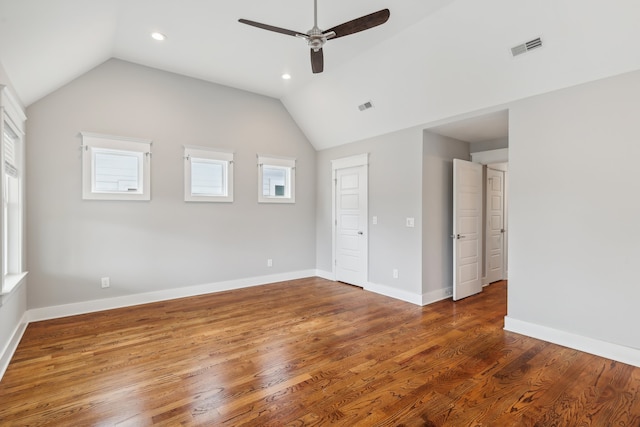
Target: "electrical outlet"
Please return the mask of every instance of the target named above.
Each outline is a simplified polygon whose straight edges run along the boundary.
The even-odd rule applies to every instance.
[[[372,223],[373,225],[377,225],[378,223],[378,218],[377,216],[373,216],[372,219]]]
[[[109,288],[110,286],[110,278],[108,277],[105,277],[101,278],[101,287],[104,288]]]
[[[445,295],[448,296],[452,296],[452,288],[447,288],[445,291]]]
[[[267,267],[272,267],[273,265],[273,261],[272,259],[268,259],[267,262]]]
[[[394,279],[396,279],[400,276],[399,275],[398,269],[393,269],[392,274]]]

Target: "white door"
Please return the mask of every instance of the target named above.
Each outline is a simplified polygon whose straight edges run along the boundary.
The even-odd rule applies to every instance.
[[[367,209],[368,204],[367,197],[367,166],[357,166],[335,170],[335,272],[336,280],[363,287],[367,284],[368,260],[368,235],[367,220],[368,216]]]
[[[454,159],[453,167],[454,171],[453,182],[453,260],[453,299],[458,300],[482,291],[481,271],[482,249],[482,165],[458,159]]]
[[[505,218],[504,214],[505,200],[504,194],[505,188],[504,172],[488,168],[486,185],[487,191],[487,246],[486,250],[487,258],[487,267],[486,271],[487,283],[491,283],[505,279]]]

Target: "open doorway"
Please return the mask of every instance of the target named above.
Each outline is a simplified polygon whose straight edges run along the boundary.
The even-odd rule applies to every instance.
[[[484,169],[483,176],[483,217],[482,221],[483,227],[482,281],[484,286],[500,280],[507,280],[508,276],[508,190],[509,186],[508,161],[508,139],[502,143],[507,147],[491,150],[471,152],[472,162],[482,164]]]
[[[504,109],[467,115],[451,119],[430,128],[429,132],[435,133],[469,143],[469,155],[472,162],[482,165],[482,218],[480,228],[482,243],[478,246],[481,270],[479,275],[483,285],[507,279],[508,273],[508,161],[509,142],[508,127],[509,117],[508,110]],[[456,267],[454,258],[454,271]]]

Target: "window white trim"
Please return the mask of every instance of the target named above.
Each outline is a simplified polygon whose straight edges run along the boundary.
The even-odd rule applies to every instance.
[[[190,146],[184,145],[184,200],[188,202],[233,202],[234,194],[234,153],[222,151],[216,149],[204,147]],[[194,192],[194,170],[193,166],[194,162],[198,162],[216,164],[221,167],[221,191],[217,193]]]
[[[292,158],[269,156],[258,155],[258,203],[295,203],[295,181],[296,159]],[[281,169],[284,175],[283,181],[277,185],[278,190],[273,191],[273,187],[269,192],[269,194],[265,194],[265,186],[270,185],[265,180],[265,175],[268,170],[277,170]],[[277,194],[280,190],[284,194]]]
[[[0,264],[0,296],[10,294],[23,280],[27,273],[23,270],[24,266],[24,183],[23,179],[25,166],[24,158],[25,146],[25,126],[26,116],[23,110],[6,87],[0,85],[0,141],[2,145],[0,151],[0,199],[3,207],[0,224],[0,237],[2,258]]]
[[[7,274],[4,276],[2,289],[0,291],[0,296],[9,295],[16,287],[22,283],[24,278],[27,276],[28,272],[25,271],[18,274]]]
[[[141,139],[81,132],[82,140],[82,195],[84,200],[134,200],[147,201],[151,199],[150,189],[151,147],[152,141]],[[95,178],[96,172],[96,157],[101,154],[106,155],[118,155],[129,156],[137,160],[137,182],[132,189],[122,190],[97,190]]]
[[[8,89],[6,86],[0,85],[0,91],[2,100],[1,102],[1,106],[4,110],[4,117],[9,120],[15,129],[20,132],[23,137],[25,133],[25,128],[26,116],[23,110],[18,103],[16,99]]]

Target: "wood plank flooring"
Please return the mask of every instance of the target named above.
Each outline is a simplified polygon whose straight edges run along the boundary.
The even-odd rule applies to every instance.
[[[0,426],[179,426],[312,426],[640,426],[640,369],[502,330],[506,306],[506,282],[489,285],[482,294],[454,303],[450,299],[423,308],[364,291],[358,288],[317,278],[311,278],[30,324],[0,385]]]

